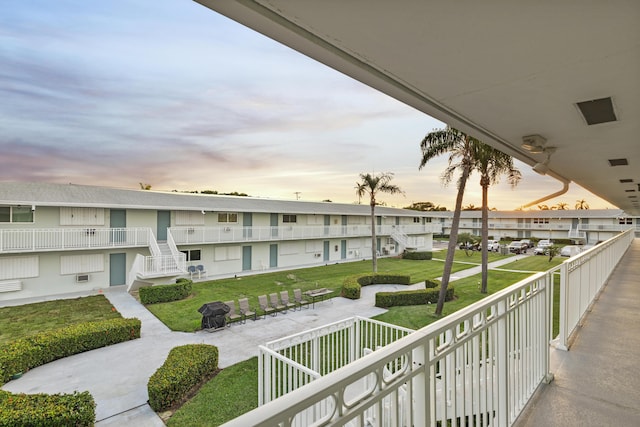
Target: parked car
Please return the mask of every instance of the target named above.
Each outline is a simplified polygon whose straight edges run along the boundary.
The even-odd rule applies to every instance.
[[[528,252],[527,251],[527,244],[522,242],[523,241],[512,241],[508,246],[509,252],[519,254]]]
[[[567,245],[562,248],[560,252],[560,255],[566,257],[571,257],[577,255],[581,252],[581,248],[579,246],[571,245]]]
[[[495,240],[489,240],[488,239],[487,244],[488,251],[492,251],[497,252],[499,251],[500,245],[499,241]]]
[[[548,239],[541,239],[536,246],[533,251],[534,255],[548,255],[548,251],[547,249],[553,245],[553,241],[552,241]]]
[[[521,239],[521,241],[522,243],[527,245],[527,249],[533,247],[533,243],[528,239]]]
[[[474,251],[479,250],[479,243],[465,242],[459,244],[459,249],[463,249],[470,250]]]
[[[547,248],[553,245],[553,241],[548,239],[542,239],[538,241],[537,247]]]
[[[546,247],[536,246],[533,250],[533,254],[536,255],[548,255],[548,247]]]

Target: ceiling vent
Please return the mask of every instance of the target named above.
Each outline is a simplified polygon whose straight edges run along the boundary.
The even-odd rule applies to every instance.
[[[629,189],[625,190],[625,192],[634,192],[637,190],[633,189]]]
[[[633,179],[620,179],[620,181],[619,179],[620,183],[632,183],[633,181]]]
[[[623,166],[628,165],[628,161],[626,158],[622,158],[620,159],[608,159],[610,166]]]
[[[580,102],[576,104],[588,125],[592,125],[616,121],[618,121],[614,111],[612,100],[610,97]]]

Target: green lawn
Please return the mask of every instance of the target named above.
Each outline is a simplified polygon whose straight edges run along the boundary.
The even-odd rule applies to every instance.
[[[166,423],[168,427],[185,427],[189,426],[198,427],[217,426],[257,407],[258,403],[258,369],[257,356],[224,369],[200,389],[197,395],[179,409]]]
[[[45,331],[57,329],[71,324],[104,320],[122,317],[113,307],[109,301],[102,295],[98,295],[73,299],[49,301],[19,306],[0,307],[0,346],[14,340]]]
[[[228,301],[248,297],[251,307],[258,307],[257,296],[287,290],[292,298],[294,289],[299,288],[303,291],[318,287],[333,289],[338,295],[344,278],[356,274],[371,272],[371,261],[359,261],[308,268],[203,282],[194,283],[192,296],[187,299],[173,302],[147,305],[148,309],[171,329],[175,331],[191,332],[199,329],[202,316],[197,310],[204,303],[215,301]],[[413,283],[441,277],[444,263],[439,261],[426,261],[404,260],[397,258],[383,258],[378,261],[378,273],[394,273],[410,275]],[[479,252],[468,258],[463,251],[456,251],[456,260],[475,263],[480,263]],[[473,267],[473,265],[461,263],[453,266],[453,272]],[[490,254],[490,261],[506,257],[496,254]],[[446,251],[438,253],[444,258]]]

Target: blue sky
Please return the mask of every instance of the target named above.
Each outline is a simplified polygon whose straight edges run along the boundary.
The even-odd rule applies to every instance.
[[[239,191],[255,196],[291,199],[322,200],[351,203],[357,200],[354,188],[360,172],[394,172],[394,182],[406,192],[404,197],[383,196],[381,200],[392,206],[404,206],[417,201],[430,201],[453,209],[455,186],[444,188],[439,179],[447,159],[437,159],[419,172],[419,143],[427,132],[445,125],[189,0],[119,0],[104,2],[82,1],[2,0],[0,8],[0,181],[40,181],[138,188],[141,181],[158,190],[198,190]],[[509,210],[561,188],[555,180],[535,174],[528,166],[518,163],[524,177],[515,192],[504,182],[490,190],[490,206]],[[562,201],[573,207],[577,199],[585,199],[594,208],[611,207],[607,203],[574,185],[569,193],[546,204]],[[472,177],[463,203],[481,205],[478,177]]]

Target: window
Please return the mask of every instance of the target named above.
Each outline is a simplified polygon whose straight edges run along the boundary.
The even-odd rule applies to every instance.
[[[534,218],[533,221],[534,224],[549,224],[549,219],[547,218]]]
[[[186,261],[200,261],[201,259],[201,250],[199,249],[196,249],[192,250],[186,250],[180,251],[186,255]]]
[[[631,218],[619,218],[619,224],[622,225],[629,225],[633,224],[633,219]]]
[[[296,223],[297,221],[297,216],[295,215],[287,214],[283,214],[283,223]]]
[[[221,223],[237,223],[238,221],[238,214],[236,213],[218,213],[218,222]]]
[[[413,217],[413,223],[420,223],[420,218],[418,217]]]
[[[20,206],[5,206],[0,208],[0,222],[5,223],[33,223],[34,213],[31,206],[26,207]]]

